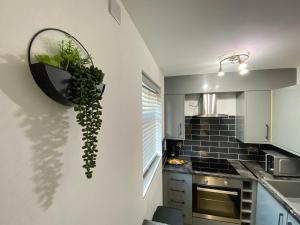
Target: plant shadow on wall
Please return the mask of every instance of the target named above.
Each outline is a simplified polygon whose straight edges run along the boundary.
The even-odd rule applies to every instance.
[[[62,147],[67,141],[69,128],[67,112],[68,107],[63,106],[56,103],[50,99],[39,90],[31,76],[25,56],[20,57],[9,54],[0,55],[0,89],[9,99],[20,107],[15,114],[19,123],[20,128],[24,130],[26,136],[29,140],[31,144],[30,148],[32,152],[31,161],[33,173],[32,179],[34,186],[33,188],[38,197],[38,201],[42,208],[46,210],[51,206],[54,200],[55,194],[59,186],[59,182],[62,176],[62,170],[63,164],[61,159],[63,154]],[[21,145],[19,149],[6,149],[10,151],[24,151]]]

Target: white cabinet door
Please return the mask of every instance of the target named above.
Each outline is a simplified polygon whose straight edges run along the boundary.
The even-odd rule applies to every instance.
[[[271,91],[246,91],[237,95],[237,124],[236,131],[237,129],[236,138],[245,143],[269,143],[270,133],[270,126],[271,104]]]
[[[261,184],[258,184],[257,197],[256,221],[256,225],[286,225],[288,212],[287,211],[287,210],[282,207]]]
[[[272,91],[272,144],[288,151],[295,154],[300,155],[300,101],[300,85],[283,88]]]
[[[166,125],[165,123],[166,134],[166,138],[169,139],[176,139],[183,140],[185,137],[185,123],[184,110],[184,106],[185,96],[183,95],[165,95],[165,100],[164,98],[165,104],[165,117]]]
[[[287,225],[300,225],[300,223],[290,214],[288,214],[287,223]]]

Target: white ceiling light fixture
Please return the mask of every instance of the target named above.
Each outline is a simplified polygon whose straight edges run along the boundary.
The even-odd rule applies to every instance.
[[[244,75],[248,73],[250,71],[246,68],[248,67],[247,63],[246,63],[250,56],[250,55],[249,51],[234,51],[232,52],[231,52],[219,57],[218,59],[219,63],[219,69],[218,76],[224,76],[225,74],[225,73],[222,68],[222,65],[225,63],[237,64],[239,65],[238,68],[240,75]]]
[[[218,75],[220,77],[225,75],[225,73],[222,69],[222,65],[220,61],[220,63]]]

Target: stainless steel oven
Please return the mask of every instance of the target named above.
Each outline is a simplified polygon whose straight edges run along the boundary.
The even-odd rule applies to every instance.
[[[206,223],[207,225],[211,220],[213,225],[217,221],[235,224],[241,224],[240,210],[241,212],[241,195],[242,181],[237,179],[232,179],[215,177],[207,176],[193,176],[193,217],[201,218],[207,220]]]

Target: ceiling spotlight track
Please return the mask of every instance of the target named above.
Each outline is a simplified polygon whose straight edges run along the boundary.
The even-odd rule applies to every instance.
[[[249,59],[250,55],[251,54],[247,51],[238,51],[240,52],[234,51],[236,52],[232,52],[229,54],[224,55],[218,58],[219,64],[219,69],[218,76],[224,76],[225,74],[225,73],[222,68],[222,64],[227,63],[235,64],[239,64],[239,66],[238,68],[240,72],[240,75],[244,75],[248,73],[247,65],[246,61]]]

